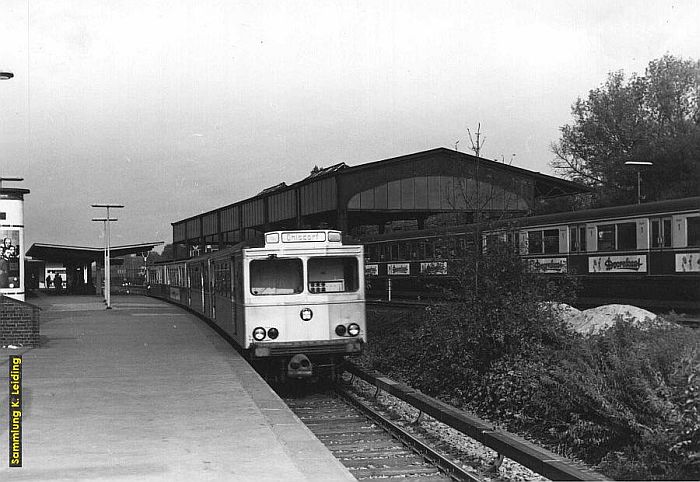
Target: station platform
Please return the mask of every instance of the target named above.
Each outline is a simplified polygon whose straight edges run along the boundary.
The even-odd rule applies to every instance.
[[[169,480],[300,481],[356,480],[352,475],[299,420],[236,351],[201,319],[175,306],[145,296],[114,296],[111,310],[106,310],[100,296],[45,296],[26,300],[41,307],[41,347],[30,349],[0,349],[0,380],[4,381],[0,401],[0,480]],[[22,355],[23,385],[22,468],[8,467],[8,355]]]

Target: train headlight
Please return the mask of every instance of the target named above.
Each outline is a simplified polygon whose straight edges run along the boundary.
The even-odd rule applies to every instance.
[[[341,324],[336,326],[335,331],[336,335],[340,336],[344,336],[346,332],[346,326]]]
[[[358,336],[360,332],[360,328],[358,324],[354,323],[351,323],[348,327],[348,334],[351,336]]]
[[[267,332],[267,336],[271,339],[275,339],[279,336],[279,332],[278,329],[274,328],[270,328]]]
[[[256,327],[253,331],[253,338],[257,341],[262,341],[266,336],[266,331],[264,328],[260,327]]]

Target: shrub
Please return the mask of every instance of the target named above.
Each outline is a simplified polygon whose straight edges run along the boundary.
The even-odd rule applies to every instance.
[[[569,302],[573,287],[564,276],[557,285],[527,271],[511,248],[501,245],[476,262],[466,263],[451,296],[451,302],[412,312],[393,324],[389,320],[372,335],[365,356],[365,364],[404,381],[425,392],[463,406],[519,432],[535,438],[555,450],[581,458],[615,479],[700,479],[700,331],[671,324],[643,324],[636,327],[619,319],[611,328],[587,338],[568,331],[542,300]],[[478,283],[474,281],[476,271],[481,272]]]

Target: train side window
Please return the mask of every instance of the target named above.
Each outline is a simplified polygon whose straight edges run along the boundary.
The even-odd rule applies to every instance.
[[[634,222],[623,223],[617,224],[617,250],[628,250],[637,248],[636,223]]]
[[[672,247],[672,227],[671,218],[664,218],[663,221],[663,247]]]
[[[399,255],[399,248],[398,243],[395,243],[395,242],[390,244],[390,255],[389,259],[392,261],[400,260]]]
[[[302,263],[301,259],[295,258],[272,258],[266,259],[254,260],[250,262],[250,290],[253,295],[284,295],[301,293],[303,289],[303,276]]]
[[[687,218],[687,247],[696,247],[700,246],[700,216],[696,216]]]
[[[559,229],[552,229],[543,231],[544,243],[544,254],[555,254],[559,253]]]
[[[409,260],[410,258],[410,249],[409,242],[405,241],[398,243],[399,253],[399,259],[402,260]]]
[[[308,260],[308,288],[310,293],[355,292],[359,287],[358,280],[359,276],[358,263],[356,258],[352,257],[315,257]]]
[[[421,252],[423,260],[424,259],[431,259],[434,257],[434,253],[432,241],[428,239],[421,241],[422,248]]]
[[[598,250],[601,251],[615,250],[615,227],[614,223],[609,225],[600,225],[597,227],[598,231]]]
[[[528,254],[542,254],[543,250],[543,246],[542,231],[530,231],[527,233],[528,241]]]
[[[578,230],[576,226],[568,228],[570,233],[569,240],[569,252],[576,252],[580,251],[580,244],[578,236]]]
[[[578,235],[579,247],[581,252],[585,252],[587,248],[586,241],[586,229],[585,225],[579,227],[579,237]]]

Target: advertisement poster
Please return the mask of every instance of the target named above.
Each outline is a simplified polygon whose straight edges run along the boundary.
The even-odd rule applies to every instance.
[[[20,288],[20,256],[19,235],[19,230],[12,230],[0,229],[0,289]]]
[[[637,255],[635,256],[614,256],[592,257],[588,257],[589,271],[591,273],[629,272],[632,273],[645,273],[647,270],[646,255]]]
[[[700,253],[683,253],[675,255],[675,271],[680,273],[681,272],[700,272]]]
[[[437,261],[435,262],[422,262],[420,266],[421,274],[426,275],[447,275],[447,261]]]
[[[532,272],[543,273],[567,273],[567,258],[538,258],[528,260],[528,267]]]
[[[365,267],[365,275],[368,276],[378,276],[378,265],[376,264],[366,264]]]
[[[394,263],[387,265],[387,275],[410,275],[410,263]]]

